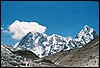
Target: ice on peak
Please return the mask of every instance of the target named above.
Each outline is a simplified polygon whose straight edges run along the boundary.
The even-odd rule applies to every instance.
[[[57,34],[53,34],[52,37],[54,37],[59,36]]]
[[[94,29],[92,28],[87,25],[86,24],[80,32],[86,32],[84,33],[89,32],[93,32]]]
[[[47,35],[48,34],[44,34],[43,32],[43,36],[46,37]]]
[[[87,25],[85,25],[84,28],[89,28],[89,26]]]
[[[26,35],[30,36],[33,36],[32,32],[30,32]]]
[[[78,35],[83,35],[86,34],[84,35],[88,34],[92,34],[90,33],[94,31],[92,27],[91,29],[88,25],[85,25],[81,31],[80,31]]]

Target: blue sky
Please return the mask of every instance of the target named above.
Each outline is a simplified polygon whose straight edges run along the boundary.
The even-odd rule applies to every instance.
[[[1,28],[2,26],[5,30],[8,29],[9,25],[10,25],[16,20],[22,21],[26,21],[30,22],[28,21],[38,22],[38,24],[45,26],[47,27],[45,28],[47,28],[45,33],[48,35],[56,34],[61,35],[66,37],[67,36],[72,36],[74,38],[84,26],[85,25],[87,25],[95,29],[96,32],[99,33],[99,3],[94,1],[1,1]],[[16,40],[14,40],[11,38],[11,34],[6,33],[2,32],[1,33],[1,41],[6,44],[10,45],[14,45],[12,44],[16,43]]]

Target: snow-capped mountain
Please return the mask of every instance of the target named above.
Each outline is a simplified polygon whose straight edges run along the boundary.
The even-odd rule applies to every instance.
[[[88,43],[96,37],[97,35],[93,28],[91,28],[87,25],[85,25],[81,31],[80,31],[78,35],[77,34],[75,39],[73,39],[73,43],[74,42],[76,46],[82,46]]]
[[[83,28],[73,40],[72,37],[68,36],[69,37],[63,37],[59,35],[54,34],[50,36],[45,35],[47,34],[35,32],[30,32],[25,36],[22,38],[22,40],[15,45],[14,44],[14,48],[16,48],[22,50],[29,50],[31,51],[41,58],[41,57],[48,56],[48,55],[56,53],[62,51],[69,50],[73,48],[81,47],[89,42],[94,39],[97,35],[95,31],[91,28],[89,26],[85,25]]]

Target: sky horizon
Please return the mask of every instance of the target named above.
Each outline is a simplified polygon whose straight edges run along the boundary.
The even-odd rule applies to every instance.
[[[37,31],[43,33],[43,32],[47,34],[48,35],[57,34],[66,37],[66,36],[70,36],[74,38],[85,25],[87,25],[94,29],[97,33],[98,35],[99,33],[99,2],[91,1],[1,1],[1,42],[5,43],[3,44],[14,45],[18,40],[15,39],[20,39],[23,35],[27,33],[24,29],[26,29],[28,31],[32,30],[33,31]],[[20,24],[22,23],[27,23],[25,24]],[[30,29],[28,28],[29,26],[30,28]],[[16,29],[17,28],[19,29]],[[23,34],[20,34],[21,33]]]

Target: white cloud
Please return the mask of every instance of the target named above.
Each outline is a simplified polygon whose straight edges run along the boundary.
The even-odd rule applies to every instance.
[[[9,31],[8,30],[4,30],[1,32],[5,33],[9,33]]]
[[[39,23],[33,22],[25,22],[23,21],[21,22],[17,20],[11,24],[8,28],[11,34],[12,33],[13,33],[12,38],[15,39],[19,40],[24,36],[31,31],[31,32],[35,32],[44,33],[46,31],[46,27],[38,24]]]
[[[1,27],[1,31],[2,30],[5,28]]]
[[[4,33],[9,33],[9,31],[4,29],[5,28],[1,27],[1,31]]]

